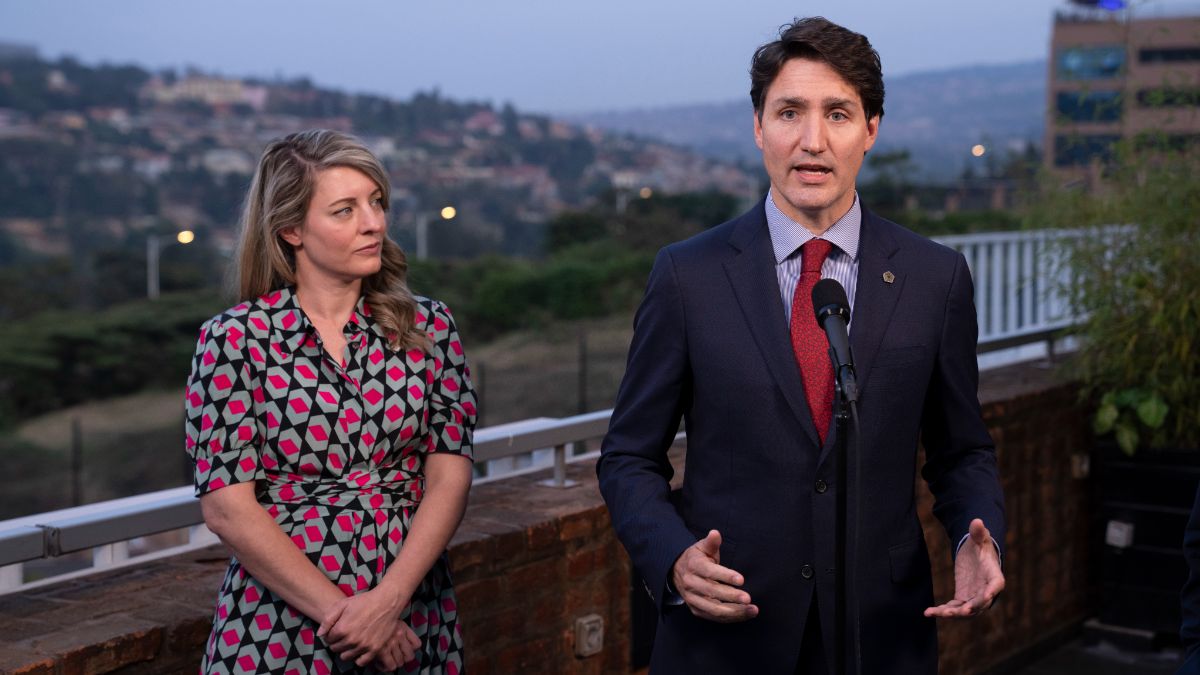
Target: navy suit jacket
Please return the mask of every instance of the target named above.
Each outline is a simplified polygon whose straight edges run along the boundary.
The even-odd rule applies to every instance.
[[[831,459],[836,433],[821,447],[805,397],[780,296],[763,201],[745,215],[659,251],[637,316],[628,362],[597,469],[613,525],[661,612],[650,669],[655,673],[793,673],[810,605],[817,596],[822,627],[833,625],[835,464]],[[851,341],[860,387],[862,514],[856,582],[861,612],[863,673],[936,673],[935,623],[921,614],[933,601],[930,567],[914,493],[918,438],[928,453],[922,472],[936,498],[934,510],[954,544],[967,533],[971,518],[981,517],[1001,546],[1005,536],[1004,509],[993,444],[981,417],[977,394],[976,319],[970,275],[963,256],[864,210]],[[721,563],[740,572],[760,616],[739,624],[718,624],[695,618],[686,607],[664,605],[663,599],[674,560],[712,528],[722,533]],[[672,470],[665,454],[683,418],[687,435],[686,469],[679,495],[669,493]],[[832,662],[832,631],[825,629],[826,652]],[[815,490],[818,479],[830,487]]]

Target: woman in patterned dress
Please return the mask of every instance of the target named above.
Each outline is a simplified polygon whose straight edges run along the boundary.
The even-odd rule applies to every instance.
[[[201,670],[205,673],[286,673],[382,672],[463,673],[462,638],[444,551],[463,514],[471,479],[471,438],[476,416],[475,400],[457,329],[445,304],[412,295],[407,288],[405,256],[385,234],[390,185],[381,163],[353,137],[319,130],[293,134],[268,145],[246,198],[237,270],[241,303],[207,322],[201,330],[186,395],[186,449],[196,462],[195,482],[206,523],[234,553],[219,593]]]

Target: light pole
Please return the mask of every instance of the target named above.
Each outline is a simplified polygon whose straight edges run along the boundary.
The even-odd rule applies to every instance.
[[[423,210],[418,210],[416,217],[416,258],[423,261],[429,257],[429,227],[433,214]],[[456,217],[457,211],[455,207],[451,205],[447,205],[440,210],[438,214],[442,220],[449,221]]]
[[[160,255],[163,245],[158,234],[152,233],[147,236],[146,243],[147,275],[147,298],[153,300],[160,296]],[[185,245],[191,243],[196,236],[192,230],[182,230],[176,234],[176,242]]]

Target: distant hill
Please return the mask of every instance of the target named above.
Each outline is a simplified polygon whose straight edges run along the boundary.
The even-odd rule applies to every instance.
[[[1046,89],[1046,63],[1041,61],[1005,65],[973,66],[888,78],[884,120],[877,148],[882,151],[907,148],[926,178],[937,180],[956,177],[971,158],[969,148],[980,142],[1002,154],[1005,149],[1022,147],[1028,141],[1040,146],[1043,132]],[[602,129],[636,134],[691,148],[714,158],[758,164],[760,155],[753,142],[751,109],[748,97],[744,100],[708,104],[574,114],[564,119]]]

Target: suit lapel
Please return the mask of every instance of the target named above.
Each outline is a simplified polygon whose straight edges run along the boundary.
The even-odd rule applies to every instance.
[[[859,247],[859,265],[850,332],[851,350],[855,365],[856,379],[861,394],[869,376],[872,365],[889,325],[906,277],[896,266],[892,258],[898,249],[897,243],[878,217],[863,208]],[[835,433],[831,433],[818,458],[818,466],[827,460],[835,445]]]
[[[860,392],[869,377],[870,371],[897,304],[906,278],[903,270],[898,268],[892,258],[900,247],[879,217],[864,209],[860,241],[860,258],[850,339]]]
[[[819,439],[807,403],[793,350],[775,273],[775,260],[762,201],[756,208],[741,217],[728,241],[739,253],[723,264],[746,322],[767,364],[768,368],[812,444],[819,447]]]

